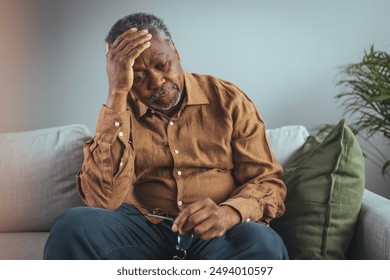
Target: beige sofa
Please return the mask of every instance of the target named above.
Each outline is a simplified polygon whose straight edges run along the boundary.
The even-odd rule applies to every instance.
[[[42,259],[44,245],[48,236],[53,219],[68,208],[83,205],[76,192],[75,179],[76,173],[81,167],[83,156],[82,152],[83,144],[93,136],[84,125],[71,125],[24,132],[0,134],[0,259],[23,259],[27,260]],[[359,217],[355,227],[355,232],[346,258],[359,259],[390,259],[390,201],[365,189]],[[308,135],[307,130],[301,126],[291,126],[267,130],[270,143],[278,160],[284,165],[297,151],[301,147]]]

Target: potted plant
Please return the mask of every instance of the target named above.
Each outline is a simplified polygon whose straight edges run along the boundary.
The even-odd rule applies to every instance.
[[[385,136],[386,144],[390,146],[390,54],[383,51],[375,50],[374,46],[371,46],[370,50],[364,52],[364,56],[360,62],[347,65],[341,68],[341,78],[336,84],[343,89],[335,98],[342,101],[341,105],[346,115],[353,116],[353,120],[350,126],[354,132],[369,145],[364,150],[365,156],[370,160],[381,167],[383,175],[390,173],[390,161],[371,141],[373,135],[380,135]],[[320,128],[319,132],[325,132],[329,127],[329,125]]]

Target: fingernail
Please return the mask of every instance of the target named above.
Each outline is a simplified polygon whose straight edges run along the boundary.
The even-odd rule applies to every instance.
[[[177,232],[178,228],[176,224],[174,223],[172,227],[172,231],[175,232]]]
[[[129,30],[131,31],[136,31],[138,29],[134,27]]]
[[[148,29],[144,29],[140,32],[144,33],[148,33]]]

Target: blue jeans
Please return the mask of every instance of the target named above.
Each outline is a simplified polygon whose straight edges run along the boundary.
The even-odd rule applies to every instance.
[[[136,208],[128,204],[124,204],[114,211],[99,208],[83,207],[72,208],[60,215],[54,222],[44,250],[44,259],[132,259],[136,260],[151,259],[155,260],[162,259],[171,259],[175,254],[175,247],[177,243],[177,234],[171,231],[172,221],[165,221],[155,224],[148,221],[144,216],[140,215]],[[215,260],[240,259],[288,259],[287,251],[282,240],[276,232],[268,226],[252,222],[237,224],[223,236],[206,241],[194,236],[190,247],[187,251],[187,259],[211,259]]]

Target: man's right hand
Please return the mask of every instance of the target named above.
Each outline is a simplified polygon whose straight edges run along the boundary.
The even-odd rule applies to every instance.
[[[136,57],[137,59],[144,50],[150,47],[150,41],[152,37],[148,30],[144,30],[138,31],[134,28],[133,28],[126,31],[118,37],[112,45],[106,44],[106,67],[109,84],[109,93],[106,105],[110,108],[116,111],[121,112],[126,110],[127,97],[133,84],[134,73],[133,72],[133,67]]]

